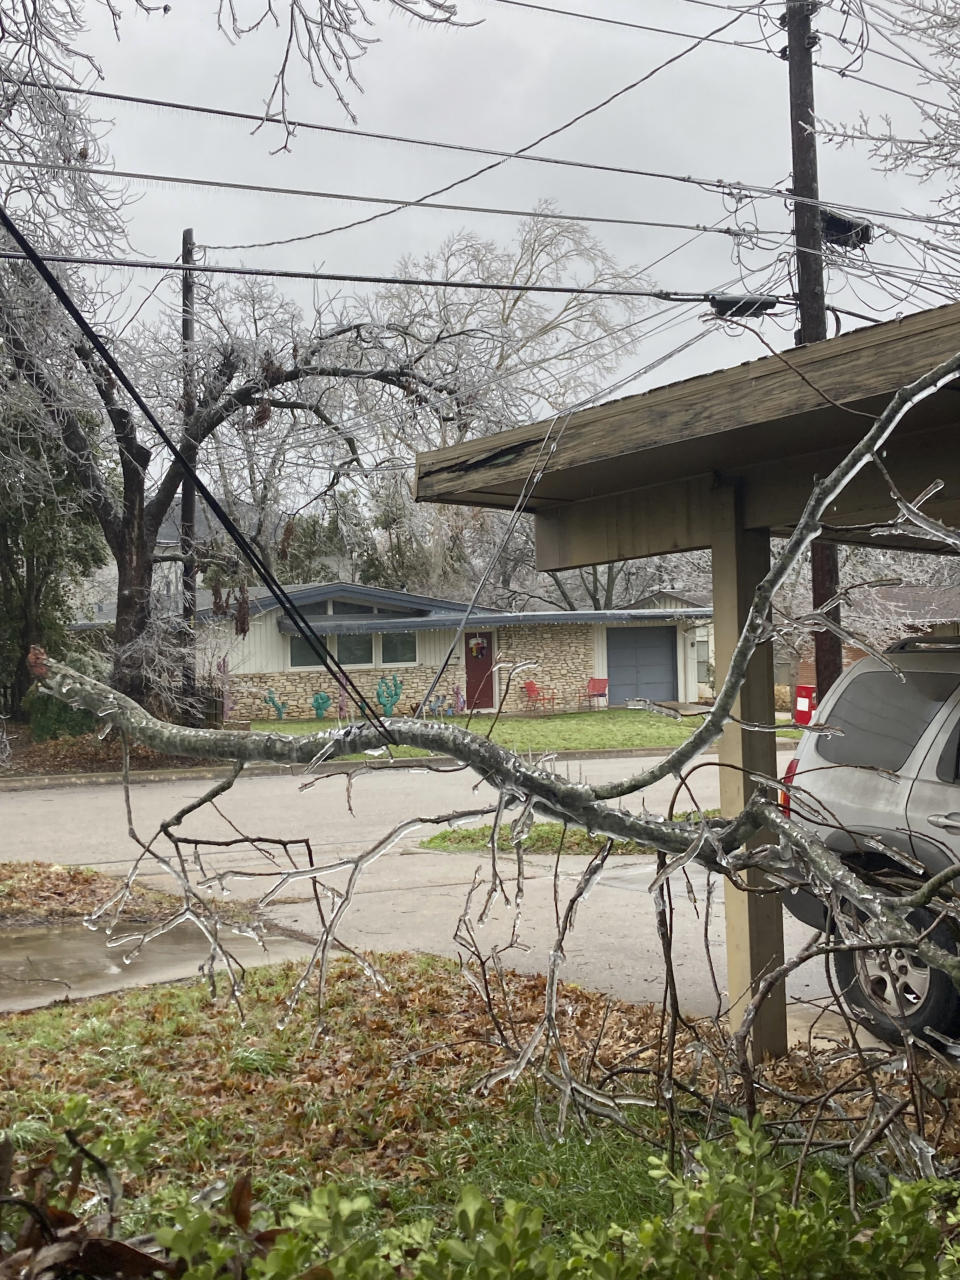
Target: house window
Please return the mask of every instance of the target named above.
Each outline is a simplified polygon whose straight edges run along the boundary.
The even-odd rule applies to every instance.
[[[316,667],[322,665],[319,658],[307,642],[300,635],[293,635],[290,639],[290,667]],[[325,636],[317,637],[326,645],[330,653],[335,655],[336,651],[333,637]]]
[[[337,655],[340,663],[345,666],[372,666],[374,661],[373,652],[373,634],[357,634],[355,635],[339,635],[337,642]]]
[[[381,639],[382,661],[381,666],[391,666],[401,664],[415,664],[417,660],[417,638],[415,632],[393,632],[382,634]]]

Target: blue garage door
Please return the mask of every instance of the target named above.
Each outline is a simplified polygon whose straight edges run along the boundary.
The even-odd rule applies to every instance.
[[[674,627],[627,628],[608,628],[607,635],[607,655],[609,686],[609,705],[624,705],[628,699],[640,697],[653,701],[668,701],[677,699],[676,632]]]

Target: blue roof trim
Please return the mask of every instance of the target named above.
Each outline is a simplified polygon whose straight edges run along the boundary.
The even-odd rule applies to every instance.
[[[467,629],[475,631],[493,627],[527,625],[636,624],[652,622],[706,621],[712,618],[712,609],[705,607],[663,609],[596,611],[571,611],[472,614]],[[319,633],[326,635],[401,632],[458,628],[464,618],[461,614],[441,614],[407,619],[345,618],[332,615]],[[296,628],[284,617],[278,620],[278,629],[285,634],[293,634]]]
[[[357,603],[373,606],[428,609],[433,613],[456,614],[461,615],[468,607],[467,603],[419,595],[402,591],[342,582],[318,584],[290,585],[286,590],[292,601],[300,608],[334,599],[352,600]],[[279,609],[279,605],[273,596],[266,591],[250,593],[250,613],[257,614]],[[211,608],[198,610],[198,619],[207,620],[214,615]],[[490,609],[478,608],[477,613],[488,614]]]

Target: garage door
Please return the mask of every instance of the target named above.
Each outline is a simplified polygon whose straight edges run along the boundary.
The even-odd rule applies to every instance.
[[[668,701],[677,699],[676,632],[674,627],[656,627],[652,628],[610,628],[607,632],[607,653],[610,705],[624,705],[628,699],[640,697],[655,701]]]

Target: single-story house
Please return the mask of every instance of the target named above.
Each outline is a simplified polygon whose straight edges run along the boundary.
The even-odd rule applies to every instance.
[[[404,712],[422,699],[453,646],[453,653],[438,687],[448,706],[465,705],[485,712],[502,704],[509,713],[525,708],[524,682],[531,679],[556,693],[556,708],[574,708],[590,677],[608,678],[610,705],[622,705],[632,698],[691,703],[711,692],[713,652],[710,605],[668,592],[651,597],[628,610],[596,611],[506,612],[476,607],[462,635],[457,635],[468,606],[462,602],[343,582],[289,585],[288,593],[371,704],[376,707],[379,680],[396,676],[404,683],[398,709]],[[272,694],[291,718],[313,718],[315,694],[327,693],[335,715],[340,690],[268,591],[251,589],[248,634],[238,637],[233,618],[215,612],[210,592],[198,592],[198,643],[201,667],[225,680],[230,717],[256,720],[273,714],[265,700]],[[112,611],[102,608],[96,616],[78,626],[109,626]],[[534,663],[508,683],[509,669],[517,663]]]

